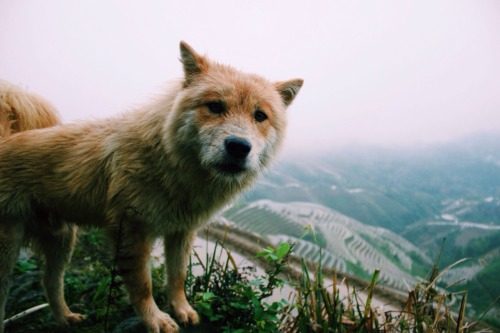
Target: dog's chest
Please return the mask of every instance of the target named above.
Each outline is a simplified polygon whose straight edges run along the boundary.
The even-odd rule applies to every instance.
[[[141,215],[144,222],[156,230],[161,234],[165,234],[196,229],[210,221],[211,217],[231,199],[230,193],[225,192],[219,187],[218,191],[214,188],[207,188],[200,184],[196,191],[190,191],[187,189],[180,189],[162,192],[156,191],[137,200],[137,208]]]

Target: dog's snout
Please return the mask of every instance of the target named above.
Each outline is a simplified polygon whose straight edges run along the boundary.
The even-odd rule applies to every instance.
[[[240,158],[238,159],[246,158],[250,152],[252,147],[251,143],[247,140],[243,138],[239,137],[227,137],[224,142],[227,153],[231,156],[235,158]]]

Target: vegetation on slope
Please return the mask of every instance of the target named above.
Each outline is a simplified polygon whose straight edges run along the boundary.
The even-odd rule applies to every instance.
[[[440,277],[436,265],[427,280],[420,283],[410,291],[406,303],[398,310],[385,310],[370,303],[377,293],[376,286],[379,272],[375,271],[371,281],[365,291],[368,296],[364,302],[359,296],[359,288],[344,279],[338,280],[336,274],[326,273],[320,265],[315,267],[303,260],[299,272],[294,272],[288,261],[294,246],[283,242],[278,248],[266,247],[257,254],[266,269],[264,274],[258,274],[249,267],[238,267],[230,253],[221,243],[205,258],[195,253],[192,259],[186,289],[190,300],[202,317],[202,325],[198,328],[183,328],[184,332],[345,332],[471,332],[476,323],[468,324],[465,315],[465,301],[456,310],[456,316],[449,302],[451,294],[436,288],[436,281]],[[127,302],[120,280],[111,278],[111,259],[103,256],[94,256],[102,252],[103,241],[100,232],[91,232],[83,235],[74,257],[71,272],[66,277],[67,298],[73,310],[81,311],[88,315],[86,322],[72,328],[70,332],[110,332],[125,319],[134,316]],[[20,261],[16,269],[24,272],[16,277],[14,291],[9,300],[8,316],[28,307],[45,302],[39,287],[35,285],[39,272],[37,260]],[[6,332],[65,332],[53,325],[50,312],[44,309],[7,325]],[[152,269],[156,301],[161,308],[168,310],[167,301],[161,291],[163,281],[162,266]],[[285,284],[291,285],[294,291],[289,298],[271,301],[269,297],[278,293]],[[143,332],[143,327],[137,321],[128,327],[129,332]],[[347,296],[340,296],[338,285],[347,285],[350,291]],[[195,267],[202,267],[201,274],[194,274]],[[460,299],[466,299],[463,293]]]

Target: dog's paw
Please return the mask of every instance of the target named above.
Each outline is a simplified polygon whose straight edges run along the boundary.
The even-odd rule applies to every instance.
[[[68,312],[63,315],[59,317],[56,318],[56,320],[59,324],[60,326],[67,327],[71,326],[71,325],[79,323],[85,320],[86,316],[83,315],[79,313]]]
[[[79,313],[71,313],[66,316],[67,323],[68,322],[71,326],[71,324],[75,324],[80,322],[86,319],[86,316]]]
[[[167,314],[163,312],[158,311],[154,317],[150,319],[146,320],[146,326],[148,326],[148,331],[152,333],[175,333],[179,332],[179,327],[171,317]]]
[[[195,325],[199,323],[199,317],[196,311],[186,302],[182,302],[181,304],[177,304],[173,302],[172,301],[172,305],[174,313],[179,322],[185,325],[188,324],[193,324]]]

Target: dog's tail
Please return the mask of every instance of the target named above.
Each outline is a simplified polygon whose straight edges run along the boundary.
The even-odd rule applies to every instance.
[[[0,80],[0,137],[7,136],[13,133],[28,130],[40,128],[50,127],[61,123],[57,110],[50,102],[38,95],[27,91],[21,88],[4,81]]]

